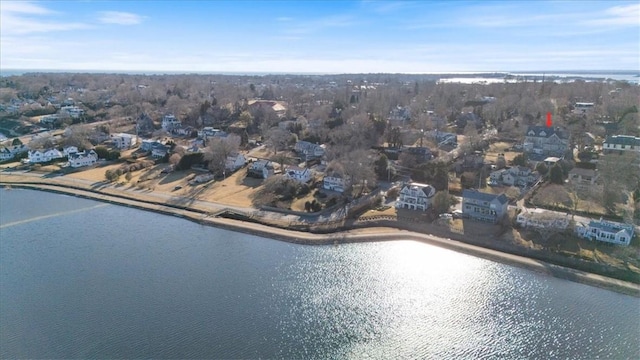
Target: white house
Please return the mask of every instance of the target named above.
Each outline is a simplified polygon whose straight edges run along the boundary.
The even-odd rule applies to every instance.
[[[249,168],[247,174],[249,177],[253,177],[265,179],[274,174],[274,167],[271,161],[265,160],[258,160],[260,161],[253,162]]]
[[[432,199],[435,194],[435,188],[430,185],[418,183],[409,183],[404,185],[399,194],[399,196],[396,202],[396,208],[404,208],[414,210],[420,210],[424,211],[428,209],[431,204]]]
[[[116,134],[110,135],[115,147],[119,149],[127,149],[132,147],[136,145],[138,140],[136,135],[129,134],[125,133],[120,133]]]
[[[77,147],[75,146],[68,146],[63,148],[63,154],[66,156],[68,156],[73,153],[78,153],[79,151]]]
[[[628,246],[634,235],[634,229],[633,225],[603,220],[602,218],[599,220],[591,220],[588,225],[581,224],[577,224],[575,229],[578,235],[589,240],[596,240],[614,244]]]
[[[11,159],[15,156],[14,155],[8,148],[4,147],[0,148],[0,161]]]
[[[323,187],[324,189],[338,192],[342,193],[348,188],[349,184],[348,179],[343,176],[337,174],[328,175],[323,177]]]
[[[569,214],[560,215],[557,213],[546,211],[542,209],[526,209],[526,210],[517,215],[516,221],[520,226],[524,227],[547,228],[551,228],[561,230],[565,230],[568,226],[570,221]]]
[[[228,171],[233,172],[239,169],[245,165],[246,161],[246,159],[243,154],[237,153],[227,156],[225,163],[225,170]]]
[[[618,150],[623,151],[631,151],[640,152],[640,137],[629,136],[625,135],[614,135],[607,138],[603,144],[603,150],[606,152]]]
[[[295,166],[288,166],[285,172],[284,176],[290,179],[295,180],[302,183],[308,183],[311,179],[311,171],[307,168],[302,168]]]
[[[532,171],[529,168],[521,166],[516,166],[509,168],[505,169],[501,169],[490,173],[490,179],[492,183],[497,185],[518,186],[525,186],[530,184],[536,181],[539,177],[537,172]]]
[[[96,163],[98,159],[98,154],[93,150],[89,150],[91,151],[75,152],[69,154],[69,165],[74,168],[92,165]]]
[[[39,150],[29,151],[28,155],[29,163],[38,163],[47,162],[56,159],[65,157],[63,153],[56,149],[49,149],[41,151]]]
[[[163,117],[162,122],[162,129],[168,132],[170,132],[177,128],[181,127],[181,122],[172,114],[168,114]]]

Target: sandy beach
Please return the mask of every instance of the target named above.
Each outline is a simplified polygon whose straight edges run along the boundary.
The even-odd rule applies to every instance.
[[[520,267],[561,278],[640,297],[640,285],[596,274],[557,265],[526,257],[494,250],[448,238],[390,227],[371,226],[363,228],[347,229],[326,234],[318,234],[265,225],[253,222],[242,221],[218,216],[216,212],[200,203],[179,205],[163,204],[148,196],[137,199],[122,195],[112,189],[108,192],[103,189],[80,188],[74,183],[69,183],[62,178],[44,179],[37,177],[1,174],[0,185],[7,187],[22,188],[62,193],[180,217],[202,224],[293,243],[309,245],[325,245],[361,242],[403,240],[415,240],[467,254]]]

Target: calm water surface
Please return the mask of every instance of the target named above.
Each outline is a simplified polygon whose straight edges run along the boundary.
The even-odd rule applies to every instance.
[[[640,358],[640,299],[559,279],[411,241],[323,246],[300,246],[203,226],[177,218],[61,195],[16,189],[0,191],[0,358],[436,358]]]

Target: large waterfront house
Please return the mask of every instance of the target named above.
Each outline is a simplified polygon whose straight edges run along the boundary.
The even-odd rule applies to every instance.
[[[274,167],[272,162],[268,160],[259,160],[252,163],[249,167],[247,172],[247,176],[257,178],[266,179],[270,176],[274,174]]]
[[[523,146],[524,152],[534,156],[552,156],[563,157],[569,146],[569,135],[565,130],[559,127],[533,126],[529,126],[525,134],[525,140]]]
[[[307,168],[302,168],[295,166],[288,166],[284,174],[285,177],[302,183],[308,183],[311,179],[311,171]]]
[[[631,151],[640,152],[640,137],[629,136],[625,135],[615,135],[607,137],[603,144],[603,152],[620,151]]]
[[[332,174],[328,174],[323,177],[323,189],[339,192],[341,193],[345,191],[350,185],[348,180],[345,176],[336,173]]]
[[[117,133],[119,134],[115,134],[111,135],[111,140],[112,140],[115,147],[119,149],[128,149],[136,145],[138,140],[136,135],[129,134],[125,133]]]
[[[507,214],[508,203],[508,199],[504,193],[499,195],[480,192],[476,190],[465,189],[463,192],[462,211],[465,216],[477,220],[495,223]]]
[[[633,225],[603,220],[602,218],[599,220],[592,220],[587,224],[577,224],[575,229],[578,235],[586,239],[606,242],[618,245],[628,246],[634,235],[634,229]]]
[[[396,201],[396,208],[426,211],[431,205],[432,199],[436,192],[434,187],[428,184],[414,183],[407,183],[402,188],[399,193],[398,199]]]
[[[68,155],[69,162],[69,166],[74,168],[93,165],[97,162],[98,158],[97,154],[94,150],[86,151],[81,152],[73,152]]]
[[[28,155],[29,163],[35,164],[36,163],[40,163],[47,162],[64,157],[64,154],[60,151],[56,149],[49,149],[47,150],[41,150],[43,151],[37,150],[29,151]]]

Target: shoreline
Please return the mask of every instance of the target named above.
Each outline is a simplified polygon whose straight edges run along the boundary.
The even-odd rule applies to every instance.
[[[75,196],[88,199],[175,216],[204,225],[296,244],[309,245],[334,245],[352,243],[403,240],[418,241],[465,254],[518,267],[552,276],[633,296],[640,297],[640,284],[633,283],[597,274],[555,264],[532,258],[479,246],[448,238],[390,227],[379,226],[347,228],[324,234],[320,234],[280,228],[259,223],[239,220],[213,215],[198,209],[193,209],[186,206],[178,207],[132,199],[127,197],[53,184],[5,181],[0,180],[0,186],[6,187],[44,191]]]

